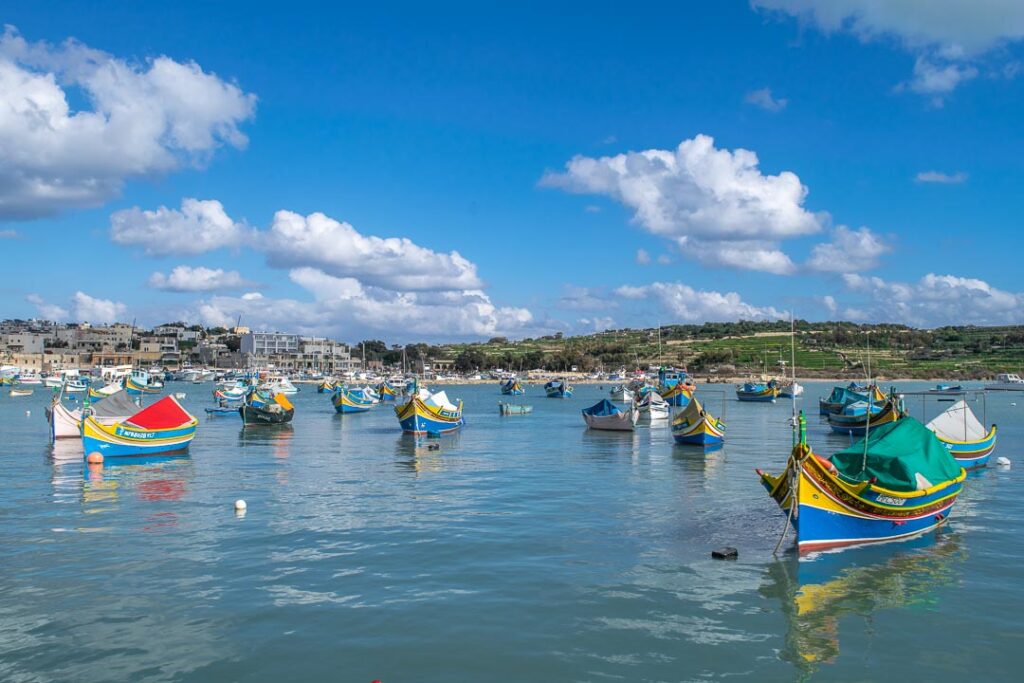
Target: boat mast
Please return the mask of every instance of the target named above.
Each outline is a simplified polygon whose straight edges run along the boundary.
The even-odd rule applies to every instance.
[[[870,336],[871,330],[866,330],[866,346],[867,360],[868,382],[868,396],[864,440],[864,449],[862,461],[862,476],[866,471],[867,458],[868,450],[868,439],[870,431],[870,424],[872,417],[872,408],[874,404],[874,389],[871,383],[870,360]]]

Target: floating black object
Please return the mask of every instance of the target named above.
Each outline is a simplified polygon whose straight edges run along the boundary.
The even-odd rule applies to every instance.
[[[430,451],[437,451],[441,448],[439,444],[428,444],[427,448],[429,452]]]
[[[738,558],[738,549],[731,547],[724,547],[712,551],[711,555],[715,559],[721,559],[734,560]]]

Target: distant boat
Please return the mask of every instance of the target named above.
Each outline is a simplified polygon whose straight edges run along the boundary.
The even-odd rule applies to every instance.
[[[1002,373],[997,375],[994,383],[985,386],[985,390],[996,391],[1024,391],[1024,380],[1019,375],[1011,373]]]
[[[686,406],[690,401],[693,394],[693,390],[691,385],[687,385],[680,381],[673,384],[667,387],[663,386],[658,392],[669,405],[680,407]]]
[[[610,392],[611,401],[628,403],[634,401],[634,392],[628,388],[625,384],[614,386]]]
[[[512,403],[498,402],[499,414],[503,416],[518,415],[523,415],[531,413],[534,407],[530,405],[510,404]]]
[[[995,447],[997,427],[993,424],[987,431],[964,400],[960,400],[930,421],[926,427],[934,433],[960,465],[966,469],[985,467]]]
[[[205,408],[205,412],[210,415],[238,414],[241,409],[225,405],[218,406]]]
[[[830,413],[827,417],[828,422],[833,431],[840,433],[858,436],[863,436],[868,426],[869,403],[862,401],[847,406],[839,413]],[[875,428],[890,422],[895,422],[905,415],[900,400],[891,396],[881,407],[874,403],[870,407],[870,429],[874,431]]]
[[[589,429],[613,431],[634,431],[638,417],[638,409],[632,405],[624,411],[607,399],[603,399],[594,405],[581,411],[584,421]]]
[[[261,387],[261,390],[277,394],[293,395],[298,393],[298,389],[288,378],[281,376],[269,378],[267,382]]]
[[[564,380],[552,380],[545,384],[544,389],[548,398],[571,398],[574,389]]]
[[[25,386],[41,386],[43,383],[41,376],[33,372],[34,373],[28,373],[22,374],[17,377],[17,384]]]
[[[90,386],[88,390],[88,395],[91,401],[98,401],[125,389],[118,383],[110,383],[98,389],[94,389]]]
[[[263,390],[252,390],[238,410],[244,424],[249,425],[259,424],[268,425],[290,423],[294,415],[294,407],[283,393],[270,393]]]
[[[673,438],[677,443],[706,446],[724,443],[725,424],[719,419],[707,413],[697,398],[693,397],[684,410],[680,411],[673,420],[671,429]]]
[[[332,393],[335,389],[335,383],[328,379],[325,379],[319,383],[317,388],[317,392],[321,394],[326,393]]]
[[[337,388],[331,399],[333,405],[337,413],[344,414],[362,413],[368,411],[375,403],[373,399],[365,395],[361,389],[350,389],[344,386]]]
[[[398,393],[396,389],[389,382],[385,381],[378,385],[377,390],[381,401],[395,401]]]
[[[936,387],[929,390],[930,393],[959,393],[963,391],[961,385],[943,384],[937,384]]]
[[[669,418],[671,411],[670,405],[658,392],[652,391],[635,404],[638,412],[637,423],[649,424],[666,420]]]
[[[799,418],[799,442],[791,451],[786,470],[776,476],[757,470],[764,487],[788,517],[797,535],[797,548],[800,553],[865,543],[890,541],[912,537],[933,529],[947,521],[967,474],[935,436],[914,418],[908,417],[871,429],[868,439],[862,439],[827,459],[814,453],[806,441],[806,422],[802,412]]]
[[[29,389],[11,389],[8,394],[12,397],[20,397],[29,396],[33,394],[33,390]]]
[[[124,388],[129,394],[133,395],[154,394],[159,393],[160,389],[150,385],[150,375],[147,371],[136,370],[127,375],[124,380]]]
[[[49,422],[51,431],[51,439],[74,438],[80,438],[82,434],[83,408],[70,408],[59,401],[59,396],[55,395],[53,403],[46,410],[46,416]],[[98,422],[107,425],[126,420],[140,410],[138,405],[125,390],[121,390],[99,402],[92,403],[89,409],[90,413]]]
[[[774,402],[779,393],[779,383],[775,380],[771,380],[767,382],[747,382],[736,389],[737,400],[745,402]]]
[[[844,408],[852,403],[870,400],[877,405],[884,403],[886,397],[876,385],[865,386],[852,383],[847,386],[835,386],[828,398],[819,399],[819,414],[824,415],[840,412]]]
[[[403,432],[416,435],[442,434],[460,429],[464,425],[462,401],[452,404],[443,390],[433,394],[423,387],[418,390],[412,392],[408,401],[404,404],[395,406],[395,412]]]
[[[781,384],[779,390],[779,398],[793,398],[801,396],[804,392],[804,387],[795,381],[786,381]]]
[[[92,415],[83,420],[83,443],[85,455],[98,452],[104,456],[144,456],[161,455],[185,451],[195,436],[198,421],[183,408],[174,397],[168,395],[121,422],[105,425]]]
[[[501,384],[501,393],[504,395],[523,395],[525,392],[519,380],[513,377]]]

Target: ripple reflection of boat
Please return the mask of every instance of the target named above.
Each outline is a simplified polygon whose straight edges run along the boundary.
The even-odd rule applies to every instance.
[[[831,663],[840,653],[839,627],[844,617],[855,615],[869,620],[874,613],[882,609],[901,609],[931,605],[937,601],[939,589],[956,584],[960,573],[958,568],[966,559],[967,554],[959,534],[942,529],[902,543],[896,550],[891,546],[867,546],[843,552],[825,552],[800,560],[794,552],[768,566],[766,581],[759,590],[763,596],[779,599],[787,622],[785,645],[779,655],[805,674],[812,674],[823,664]],[[874,631],[870,626],[866,630],[869,634]]]
[[[688,475],[692,475],[695,479],[699,480],[703,487],[716,473],[722,469],[726,456],[724,444],[717,444],[706,446],[674,443],[672,447],[672,461]]]
[[[283,423],[279,424],[245,425],[239,432],[239,442],[244,445],[257,445],[261,444],[286,445],[290,442],[294,434],[294,426],[290,423]]]
[[[442,470],[446,462],[444,454],[458,448],[461,440],[461,432],[452,432],[435,437],[420,437],[405,433],[400,434],[396,443],[396,454],[402,457],[398,462],[399,466],[420,473],[429,471],[434,472]]]

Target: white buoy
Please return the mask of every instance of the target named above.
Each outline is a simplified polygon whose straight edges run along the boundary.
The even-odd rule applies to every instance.
[[[234,504],[234,509],[237,511],[243,511],[247,509],[246,501],[242,499],[237,499]]]
[[[1015,402],[1011,402],[1010,406],[1015,406],[1018,404]]]
[[[996,464],[1003,468],[1009,468],[1011,465],[1011,461],[1007,458],[1003,456],[997,457]]]
[[[26,417],[31,417],[31,412],[30,410],[26,410]]]

